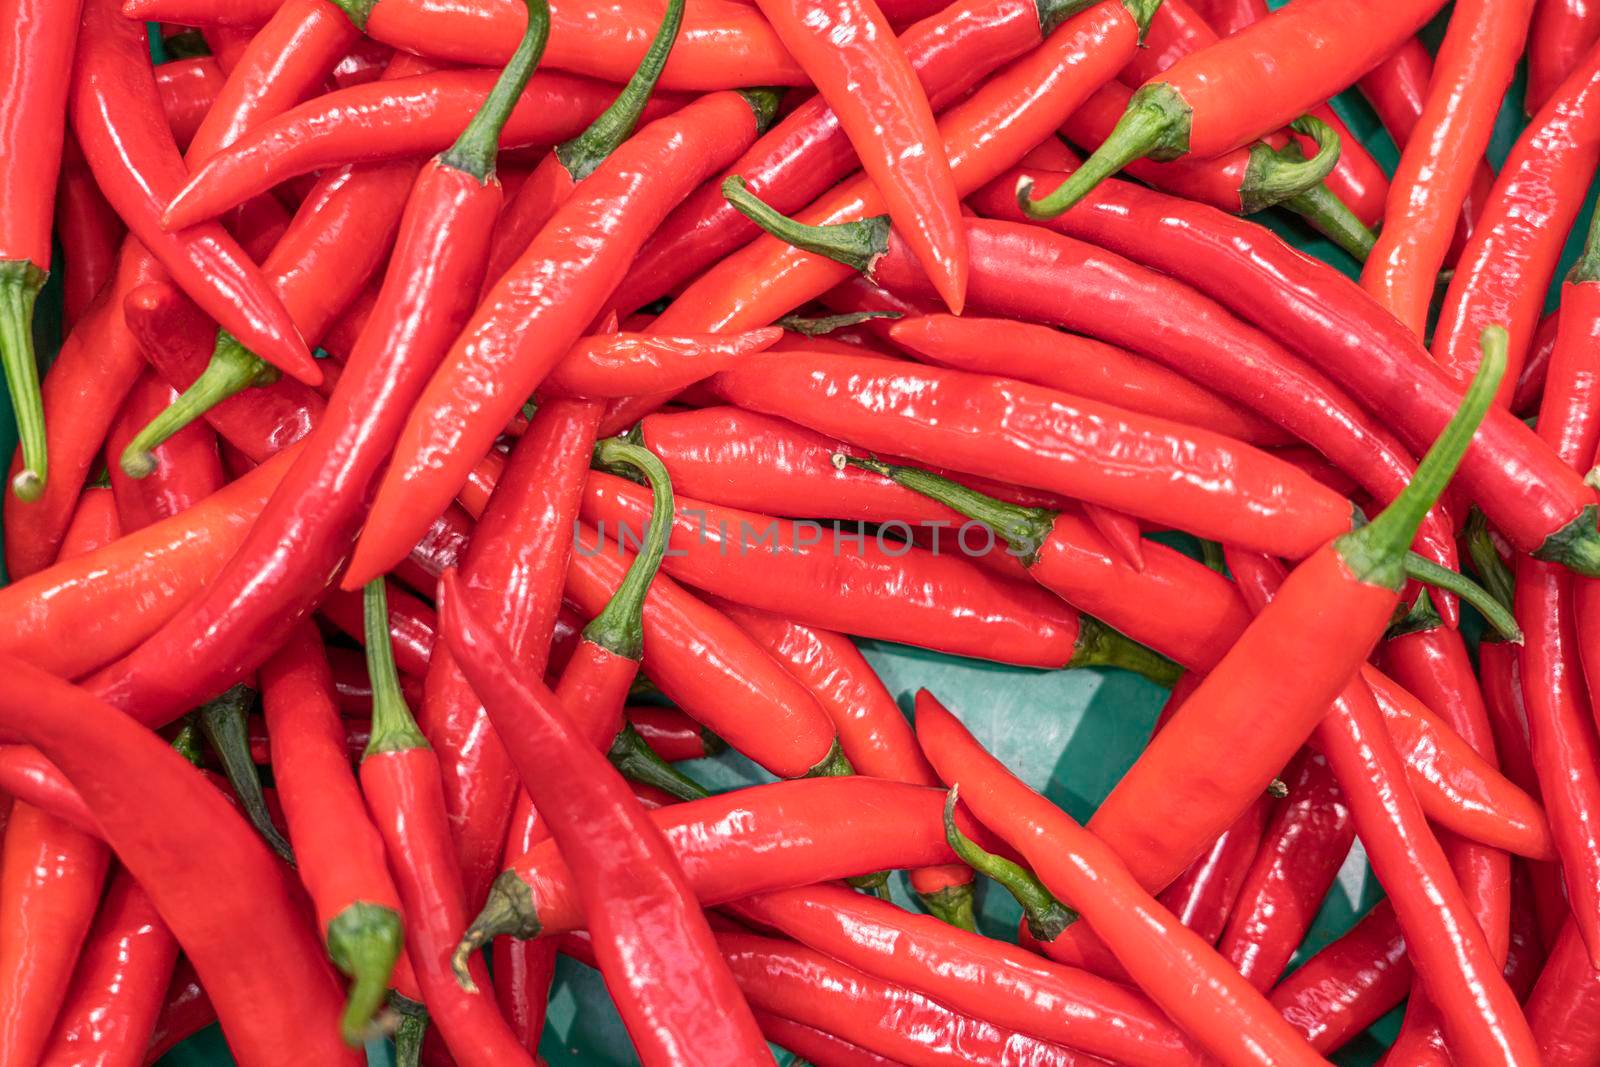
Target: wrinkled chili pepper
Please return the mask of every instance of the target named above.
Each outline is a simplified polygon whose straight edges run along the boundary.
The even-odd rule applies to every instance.
[[[1271,990],[1270,1002],[1321,1053],[1342,1047],[1402,1001],[1411,987],[1413,969],[1392,905],[1386,900],[1377,904],[1340,938],[1327,945]]]
[[[783,331],[772,327],[726,336],[673,337],[643,333],[622,333],[584,339],[559,362],[540,386],[540,394],[609,398],[677,391],[736,364],[741,356],[766,350],[778,341]]]

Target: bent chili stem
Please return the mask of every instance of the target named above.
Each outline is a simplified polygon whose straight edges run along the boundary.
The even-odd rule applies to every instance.
[[[218,333],[212,358],[201,375],[170,404],[136,434],[118,459],[121,469],[131,478],[144,478],[155,472],[156,466],[154,451],[176,434],[222,402],[250,387],[269,385],[280,379],[280,372],[270,364],[254,355],[224,330]]]
[[[291,847],[274,825],[266,804],[259,773],[250,755],[247,727],[248,714],[256,699],[256,691],[240,683],[198,709],[198,720],[200,729],[223,765],[224,771],[252,825],[274,851],[292,866],[294,857]]]

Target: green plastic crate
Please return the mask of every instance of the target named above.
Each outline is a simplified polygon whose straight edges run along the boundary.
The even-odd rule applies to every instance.
[[[964,660],[897,645],[863,641],[865,654],[909,716],[911,696],[924,685],[940,696],[1002,760],[1079,820],[1086,820],[1144,746],[1165,695],[1158,687],[1125,672],[1094,669],[1046,672]],[[630,1065],[638,1062],[598,974],[563,958],[551,997],[550,1020],[540,1051],[553,1067]],[[1311,950],[1335,938],[1382,895],[1356,846],[1310,933]],[[689,772],[716,792],[771,779],[748,761],[732,753],[687,765]],[[1361,98],[1350,92],[1335,102],[1337,111],[1389,170],[1398,158],[1393,145]],[[215,1026],[165,1056],[161,1067],[222,1067],[233,1062]],[[990,935],[1011,938],[1020,912],[1007,895],[991,886],[979,887],[980,925]],[[1355,276],[1357,266],[1346,255],[1296,223],[1273,216],[1265,221],[1297,246]],[[1372,1064],[1398,1029],[1399,1009],[1333,1058],[1341,1064]],[[1520,77],[1501,112],[1490,156],[1498,168],[1522,126]],[[39,302],[39,351],[52,354],[59,346],[60,287],[53,282]],[[10,454],[16,439],[8,402],[0,394],[0,454]],[[1561,274],[1580,250],[1585,225],[1580,224],[1568,242]],[[892,886],[896,902],[915,908],[902,875]],[[378,1066],[393,1062],[387,1047],[371,1046],[369,1061]],[[1434,26],[1429,43],[1436,44],[1440,27]]]

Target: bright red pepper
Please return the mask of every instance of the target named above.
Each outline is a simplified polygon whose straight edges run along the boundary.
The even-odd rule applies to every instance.
[[[198,56],[192,58],[172,60],[155,67],[155,74],[165,114],[178,148],[186,151],[209,110],[214,104],[226,79],[214,56]]]
[[[741,357],[771,348],[783,334],[779,328],[773,327],[725,336],[713,334],[677,337],[645,333],[619,333],[583,339],[560,360],[540,387],[541,395],[617,398],[641,394],[676,392],[736,364]]]
[[[215,431],[205,424],[194,424],[183,429],[151,453],[156,467],[145,479],[132,479],[115,463],[107,465],[124,531],[132,532],[178,513],[219,489],[226,483]],[[149,420],[166,408],[178,394],[151,369],[136,382],[108,434],[106,446],[107,455],[118,455]]]
[[[1555,93],[1561,84],[1582,61],[1584,55],[1600,36],[1600,10],[1588,0],[1542,0],[1535,6],[1528,50],[1528,80],[1524,96],[1525,110],[1531,115],[1537,113]]]
[[[153,1064],[179,1043],[216,1021],[216,1011],[198,978],[191,963],[187,959],[180,957],[151,1037],[149,1053],[144,1062],[146,1067]]]
[[[1339,939],[1330,943],[1271,990],[1270,1003],[1320,1052],[1331,1052],[1349,1042],[1402,1001],[1411,987],[1412,967],[1393,907],[1388,901],[1381,901]]]
[[[125,235],[125,227],[100,192],[75,142],[68,140],[55,205],[55,222],[60,241],[69,258],[63,281],[62,328],[69,332],[91,306],[95,298],[116,273],[119,249]]]
[[[639,704],[625,707],[625,715],[628,723],[652,749],[666,762],[676,762],[707,758],[718,754],[726,749],[726,742],[675,709],[652,705]],[[852,764],[859,767],[858,761],[852,758]]]
[[[0,745],[0,787],[14,802],[8,816],[20,804],[30,804],[76,829],[100,837],[101,830],[80,796],[48,760],[31,745]]]
[[[1528,1017],[1538,1043],[1543,1067],[1591,1067],[1600,1062],[1600,1033],[1596,1024],[1600,1016],[1596,1011],[1600,996],[1600,972],[1592,963],[1576,924],[1570,920],[1562,929],[1527,1003]]]
[[[754,1015],[765,1037],[797,1057],[813,1063],[831,1064],[835,1067],[901,1067],[900,1063],[856,1045],[830,1033],[762,1011],[756,1010]]]

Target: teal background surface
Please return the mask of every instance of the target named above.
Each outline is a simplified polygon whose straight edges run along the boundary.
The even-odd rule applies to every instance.
[[[963,660],[881,642],[862,642],[868,659],[908,713],[911,694],[924,685],[939,695],[970,726],[978,738],[1032,784],[1080,820],[1087,818],[1144,746],[1163,699],[1163,691],[1140,678],[1119,671],[1087,670],[1045,672]],[[638,1063],[597,973],[563,959],[551,1001],[550,1022],[540,1051],[552,1065],[628,1065]],[[1312,950],[1337,936],[1382,895],[1356,847],[1312,930],[1308,945]],[[1336,110],[1390,171],[1398,155],[1367,105],[1353,92],[1335,100]],[[733,789],[769,778],[737,754],[684,765],[686,770],[713,790]],[[161,1061],[163,1067],[219,1067],[233,1062],[215,1026],[174,1050]],[[1355,276],[1357,267],[1350,258],[1291,219],[1270,212],[1257,217],[1304,250]],[[991,935],[1011,938],[1020,912],[1005,893],[980,887],[981,926]],[[1334,1058],[1341,1064],[1372,1064],[1398,1027],[1398,1009]],[[1520,77],[1501,112],[1490,160],[1498,168],[1523,125]],[[40,352],[48,356],[59,348],[60,283],[53,281],[40,301],[37,330]],[[16,439],[9,404],[0,389],[0,454],[9,455]],[[1565,264],[1577,256],[1588,216],[1587,208],[1568,243]],[[906,907],[916,907],[901,875],[892,886],[896,900]],[[389,1049],[376,1044],[368,1050],[371,1064],[392,1063]],[[1436,45],[1441,22],[1424,35]]]

